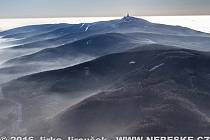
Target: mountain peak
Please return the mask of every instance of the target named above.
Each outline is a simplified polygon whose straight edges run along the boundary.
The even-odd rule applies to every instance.
[[[143,19],[142,19],[132,16],[131,17],[129,13],[120,20],[123,22],[149,22],[147,21]]]
[[[126,21],[130,21],[138,19],[137,18],[130,16],[128,12],[127,15],[122,18],[122,20]]]

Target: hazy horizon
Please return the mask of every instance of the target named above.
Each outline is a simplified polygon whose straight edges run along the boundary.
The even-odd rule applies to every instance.
[[[2,31],[14,28],[19,27],[30,25],[45,24],[67,23],[72,24],[84,23],[88,23],[100,21],[106,21],[108,20],[119,19],[123,17],[76,17],[74,18],[26,18],[4,19],[0,19],[0,30]],[[179,26],[187,27],[192,29],[204,32],[210,33],[210,16],[142,16],[137,18],[142,18],[151,22],[156,23]]]

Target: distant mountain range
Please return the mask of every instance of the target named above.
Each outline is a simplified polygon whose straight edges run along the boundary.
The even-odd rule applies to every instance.
[[[18,135],[49,136],[102,136],[113,137],[121,135],[125,136],[148,135],[176,136],[189,135],[208,135],[210,130],[209,119],[210,94],[209,96],[210,87],[208,83],[210,82],[210,38],[209,34],[200,32],[184,27],[155,24],[142,19],[127,16],[122,19],[92,23],[70,24],[57,24],[39,25],[22,27],[2,32],[0,34],[4,39],[15,38],[16,40],[6,42],[14,45],[9,48],[2,50],[0,70],[1,87],[0,94],[0,115],[0,134],[5,135],[10,135],[14,134]]]
[[[190,36],[205,36],[209,37],[209,34],[197,31],[184,27],[176,26],[172,26],[160,24],[151,23],[145,20],[136,18],[134,17],[124,17],[124,18],[117,20],[105,21],[93,23],[89,23],[73,24],[74,25],[68,24],[54,24],[38,25],[22,27],[2,32],[0,34],[4,38],[12,38],[19,39],[20,37],[22,39],[16,42],[21,43],[31,42],[55,38],[68,35],[72,35],[76,36],[76,34],[80,33],[84,33],[89,35],[92,34],[106,33],[113,32],[117,32],[121,33],[122,32],[126,33],[133,32],[154,33],[160,34]],[[21,37],[20,36],[21,33]]]
[[[151,23],[145,20],[132,17],[123,17],[125,18],[115,20],[98,22],[94,23],[68,24],[56,24],[36,25],[17,28],[2,32],[0,34],[4,39],[11,39],[11,36],[13,40],[3,44],[3,46],[15,46],[11,48],[4,50],[4,56],[9,56],[13,55],[15,57],[21,56],[35,52],[42,50],[40,49],[48,48],[57,47],[77,41],[92,36],[101,34],[112,33],[124,33],[122,34],[132,33],[145,34],[137,39],[144,38],[145,41],[142,43],[152,43],[168,45],[174,45],[186,48],[193,49],[201,51],[209,51],[209,47],[207,46],[209,43],[209,34],[193,30],[188,28],[177,26],[173,26],[158,24]],[[159,36],[158,41],[156,38]],[[19,53],[13,53],[17,51]],[[5,61],[7,60],[5,57]]]

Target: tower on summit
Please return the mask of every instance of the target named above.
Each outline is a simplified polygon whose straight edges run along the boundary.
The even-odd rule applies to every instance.
[[[127,17],[130,17],[130,15],[131,14],[127,13]]]

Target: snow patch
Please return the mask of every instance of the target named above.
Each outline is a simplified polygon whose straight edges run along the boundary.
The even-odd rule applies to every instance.
[[[88,25],[85,29],[85,31],[88,31],[90,28],[91,27],[95,25],[96,24],[90,24],[92,25]]]
[[[162,63],[160,64],[155,66],[149,70],[150,72],[155,70],[164,65],[164,63]]]
[[[136,64],[136,62],[134,61],[130,61],[129,64]]]
[[[149,39],[144,39],[146,40],[141,41],[141,43],[148,44],[154,44],[158,43]]]
[[[88,31],[88,30],[90,26],[87,26],[85,30],[85,32]]]
[[[83,23],[80,28],[82,28],[85,24],[86,23]]]

